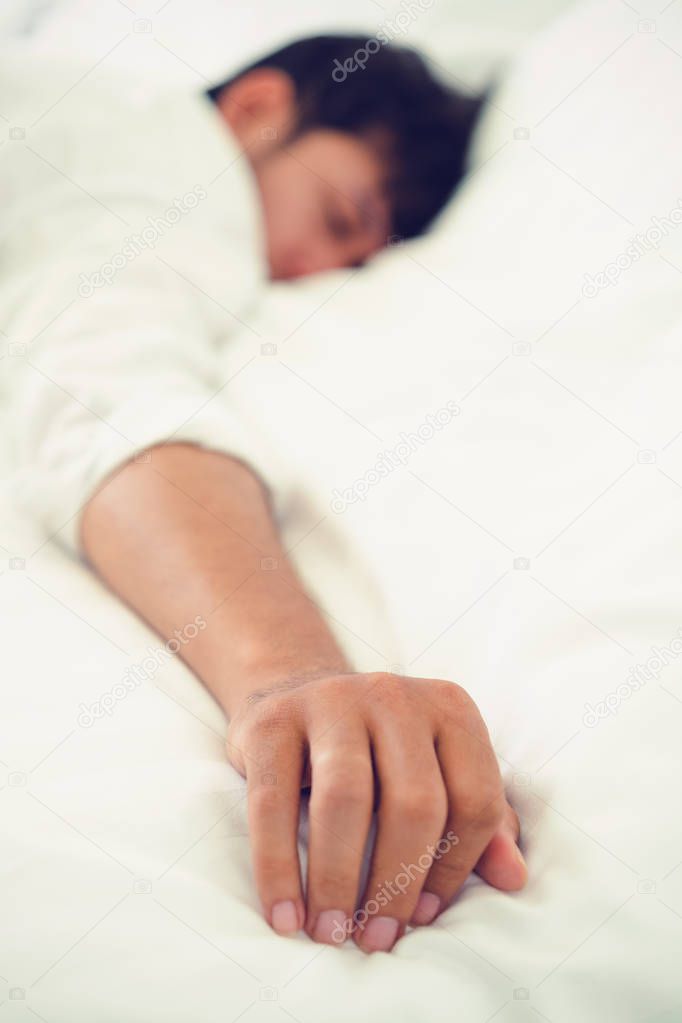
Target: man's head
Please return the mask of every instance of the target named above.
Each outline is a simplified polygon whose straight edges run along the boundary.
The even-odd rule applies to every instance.
[[[395,237],[406,238],[421,234],[442,207],[462,175],[467,141],[481,101],[458,95],[438,81],[415,51],[377,43],[370,56],[366,38],[350,36],[320,36],[297,41],[256,62],[209,93],[251,161],[261,196],[271,277],[283,280],[341,266],[360,265]]]

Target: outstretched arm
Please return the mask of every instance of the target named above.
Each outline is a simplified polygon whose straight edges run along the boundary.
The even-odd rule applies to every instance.
[[[282,934],[304,927],[315,940],[334,943],[351,933],[363,950],[390,949],[409,923],[428,924],[449,903],[473,869],[494,886],[512,891],[525,883],[525,867],[517,849],[518,819],[505,799],[495,755],[478,709],[460,686],[441,680],[404,678],[383,673],[354,674],[315,604],[307,597],[280,544],[264,486],[242,462],[186,443],[153,447],[150,462],[129,462],[90,499],[82,519],[82,544],[87,557],[108,585],[166,638],[200,614],[209,624],[180,653],[230,716],[228,751],[231,762],[246,777],[249,791],[249,822],[256,882],[268,921]],[[297,836],[301,788],[311,784],[310,835],[305,901],[298,857]],[[361,866],[373,808],[378,809],[378,826],[368,881],[358,901]]]

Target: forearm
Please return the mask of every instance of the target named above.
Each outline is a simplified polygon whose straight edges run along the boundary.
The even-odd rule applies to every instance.
[[[281,546],[263,486],[243,463],[185,444],[153,448],[151,462],[131,462],[99,489],[85,510],[82,525],[83,550],[107,584],[166,637],[202,615],[208,625],[179,651],[231,717],[226,746],[231,764],[247,778],[254,877],[268,922],[281,934],[303,927],[318,941],[338,944],[350,932],[365,951],[390,949],[409,923],[426,924],[446,907],[474,868],[493,885],[512,891],[525,883],[525,867],[517,849],[518,819],[506,802],[495,755],[477,708],[461,688],[440,680],[407,678],[383,673],[350,675],[343,656],[315,605],[307,598]],[[311,786],[308,862],[304,894],[297,842],[301,785]],[[365,919],[354,913],[362,879],[362,860],[374,807],[379,807],[371,867],[360,901]],[[425,850],[429,852],[428,866],[387,899],[384,878],[405,876],[404,862],[422,863]],[[304,690],[280,684],[291,676],[310,678]],[[244,699],[250,692],[264,688],[271,690],[255,703]]]
[[[154,448],[149,462],[130,462],[92,497],[83,514],[82,539],[85,555],[109,587],[140,614],[166,639],[201,614],[208,626],[178,651],[229,715],[249,692],[294,672],[348,671],[348,665],[319,611],[305,593],[282,547],[263,486],[245,465],[226,456],[189,445],[171,444]]]

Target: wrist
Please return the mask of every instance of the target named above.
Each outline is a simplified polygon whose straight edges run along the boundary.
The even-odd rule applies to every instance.
[[[287,563],[281,560],[276,569],[251,572],[227,599],[223,599],[207,617],[208,627],[193,644],[187,658],[190,664],[230,717],[251,693],[297,676],[314,677],[348,672],[349,665],[318,607],[306,594]]]
[[[227,715],[233,717],[237,710],[255,697],[265,695],[280,688],[293,688],[335,675],[351,674],[352,670],[347,661],[340,655],[336,657],[306,658],[297,657],[280,660],[269,660],[249,666],[241,671],[238,678],[233,678],[225,698],[221,703]]]

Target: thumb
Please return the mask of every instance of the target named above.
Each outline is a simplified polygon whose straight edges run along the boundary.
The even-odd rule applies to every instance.
[[[503,819],[475,867],[476,873],[491,886],[507,891],[514,891],[523,888],[527,880],[527,869],[526,864],[517,844],[520,831],[519,817],[507,802]]]

